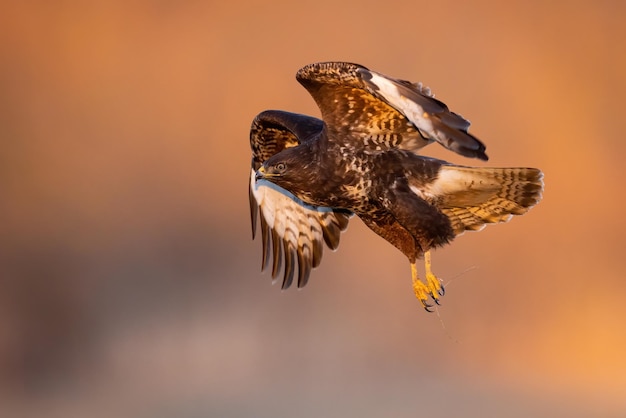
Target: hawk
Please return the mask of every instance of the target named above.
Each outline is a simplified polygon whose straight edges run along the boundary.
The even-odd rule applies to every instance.
[[[335,251],[351,216],[355,214],[372,230],[400,250],[409,259],[414,293],[426,310],[432,308],[431,300],[438,304],[445,291],[441,282],[432,272],[430,250],[448,243],[466,230],[477,231],[489,223],[507,222],[514,215],[522,215],[542,199],[543,173],[535,168],[494,168],[461,166],[417,154],[422,147],[435,142],[465,157],[487,160],[484,144],[468,132],[469,122],[449,109],[421,84],[392,78],[353,63],[327,62],[307,65],[297,72],[296,78],[310,93],[320,109],[322,119],[284,111],[270,110],[261,113],[253,119],[250,135],[252,154],[249,191],[253,238],[256,232],[259,213],[262,245],[262,270],[272,261],[272,277],[278,278],[284,258],[282,289],[292,285],[297,267],[297,286],[304,287],[312,269],[320,265],[324,244]],[[425,265],[425,282],[418,277],[416,263],[423,256]]]

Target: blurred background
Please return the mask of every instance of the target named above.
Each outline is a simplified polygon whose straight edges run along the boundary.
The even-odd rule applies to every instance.
[[[0,23],[0,416],[153,417],[397,416],[617,417],[626,415],[626,311],[624,185],[626,70],[626,3],[618,1],[514,2],[393,1],[231,2],[113,0],[107,2],[29,1],[5,3]],[[524,217],[463,236],[433,255],[434,270],[447,284],[447,293],[437,313],[426,314],[412,293],[409,264],[402,254],[353,218],[337,252],[328,252],[305,289],[281,291],[260,268],[261,245],[251,240],[247,191],[250,156],[248,134],[251,119],[265,108],[320,115],[313,101],[293,76],[307,63],[328,60],[353,61],[394,77],[424,82],[452,109],[472,121],[471,131],[488,145],[489,163],[466,160],[433,144],[424,153],[461,164],[540,167],[545,173],[544,201]]]

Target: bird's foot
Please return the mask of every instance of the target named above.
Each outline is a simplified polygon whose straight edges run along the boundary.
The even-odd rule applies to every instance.
[[[423,282],[418,279],[413,279],[413,289],[415,294],[417,298],[422,304],[422,305],[427,312],[432,312],[433,305],[428,303],[428,300],[430,292],[428,287]]]
[[[438,305],[440,305],[440,299],[445,293],[444,287],[438,278],[433,275],[428,275],[426,279],[427,280],[426,284],[417,278],[413,279],[413,289],[417,298],[422,304],[426,311],[431,312],[433,305],[428,302],[429,298]]]
[[[438,305],[439,303],[439,298],[445,295],[445,289],[441,280],[433,274],[429,272],[426,275],[427,286],[430,291],[429,294]]]
[[[438,305],[440,304],[439,299],[444,295],[445,291],[441,282],[435,275],[428,271],[426,275],[426,283],[422,282],[417,275],[415,264],[411,264],[412,272],[412,283],[414,292],[417,298],[422,304],[426,311],[433,312],[432,308],[432,304],[428,303],[429,298]]]

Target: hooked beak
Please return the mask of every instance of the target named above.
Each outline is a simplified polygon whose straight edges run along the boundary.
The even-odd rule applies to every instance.
[[[256,171],[255,176],[255,180],[265,179],[269,179],[269,178],[278,176],[278,174],[267,172],[265,166],[263,165]]]
[[[256,171],[255,176],[255,180],[259,180],[264,178],[265,176],[265,168],[266,167],[262,166]]]

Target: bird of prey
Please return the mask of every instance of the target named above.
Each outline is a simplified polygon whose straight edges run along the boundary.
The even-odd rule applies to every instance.
[[[346,228],[350,217],[355,214],[371,229],[404,253],[410,262],[413,290],[423,306],[430,311],[431,300],[438,304],[445,291],[441,282],[432,272],[430,250],[448,243],[466,230],[480,230],[488,223],[506,222],[514,215],[522,215],[541,200],[543,187],[542,171],[532,168],[484,168],[461,166],[417,154],[422,147],[435,142],[463,156],[487,160],[484,144],[468,132],[469,122],[449,109],[421,84],[392,78],[355,64],[343,62],[327,62],[307,65],[297,72],[296,78],[310,93],[320,109],[322,119],[284,111],[271,110],[260,113],[252,122],[250,137],[252,156],[249,190],[253,237],[257,228],[257,217],[259,213],[263,247],[262,269],[272,260],[272,277],[278,278],[284,258],[283,289],[291,286],[297,266],[298,288],[307,283],[311,270],[320,264],[324,243],[333,250],[338,247],[340,235]],[[423,256],[425,263],[425,282],[418,277],[416,262]]]

